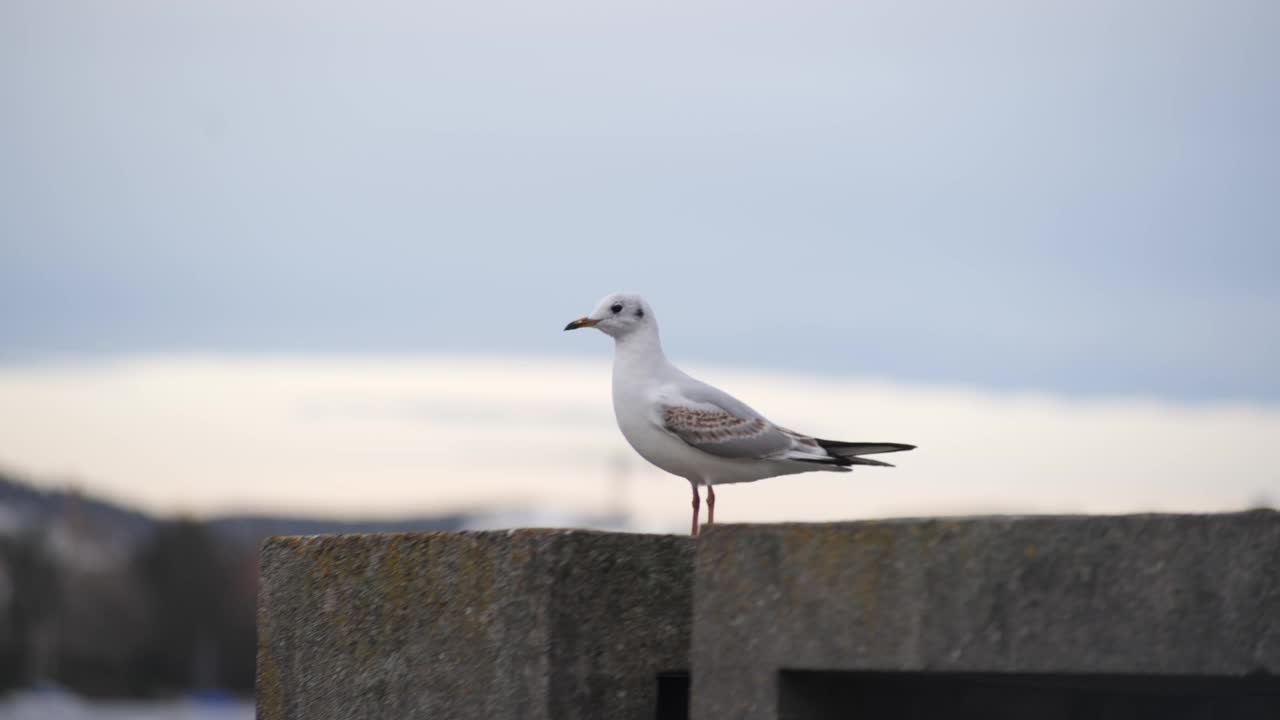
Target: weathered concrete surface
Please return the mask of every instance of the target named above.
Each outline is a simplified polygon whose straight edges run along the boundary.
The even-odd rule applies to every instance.
[[[522,530],[505,532],[429,533],[273,538],[264,544],[259,608],[258,719],[263,720],[458,718],[504,719],[653,718],[658,672],[687,668],[694,545],[688,538],[555,530]]]
[[[1280,672],[1280,512],[1256,511],[1213,516],[1011,517],[879,521],[820,525],[721,525],[708,529],[697,543],[692,661],[692,717],[696,720],[777,717],[780,669],[915,671],[1239,675]]]

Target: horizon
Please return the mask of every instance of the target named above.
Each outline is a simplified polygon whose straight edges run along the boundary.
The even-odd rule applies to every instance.
[[[686,512],[688,483],[650,467],[625,446],[611,414],[608,363],[579,357],[472,355],[314,356],[154,355],[54,366],[0,367],[0,395],[13,410],[0,420],[0,431],[13,445],[0,453],[0,464],[43,487],[63,486],[70,477],[80,489],[153,513],[202,517],[257,514],[376,520],[453,511],[530,509],[592,514],[624,510],[643,528],[679,528]],[[894,459],[896,468],[861,470],[852,474],[810,473],[722,488],[723,522],[809,521],[937,514],[1191,512],[1234,510],[1275,502],[1280,473],[1280,409],[1262,403],[1165,401],[1152,398],[1097,398],[886,382],[857,377],[821,378],[803,374],[696,366],[689,371],[732,392],[778,423],[841,439],[909,442],[921,447]]]

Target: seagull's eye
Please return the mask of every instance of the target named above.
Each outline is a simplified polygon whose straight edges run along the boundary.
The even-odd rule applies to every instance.
[[[611,306],[611,311],[616,314],[621,312],[624,306],[620,303],[616,303]]]

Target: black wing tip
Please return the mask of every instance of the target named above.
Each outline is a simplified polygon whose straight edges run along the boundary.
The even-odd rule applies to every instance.
[[[844,472],[850,471],[850,465],[856,464],[849,459],[832,457],[824,459],[812,458],[790,458],[791,461],[800,462],[824,466],[824,469],[833,471]]]
[[[837,441],[815,438],[816,442],[826,451],[845,451],[844,454],[853,455],[870,454],[907,451],[917,449],[916,445],[888,442],[857,442]]]
[[[883,467],[897,467],[891,463],[855,456],[847,459],[850,459],[850,464]]]

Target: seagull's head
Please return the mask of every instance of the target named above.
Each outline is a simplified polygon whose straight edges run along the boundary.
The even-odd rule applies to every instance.
[[[587,327],[593,327],[619,340],[638,330],[653,326],[654,320],[650,307],[640,296],[629,293],[613,293],[602,299],[592,313],[571,322],[563,329],[567,331]]]

